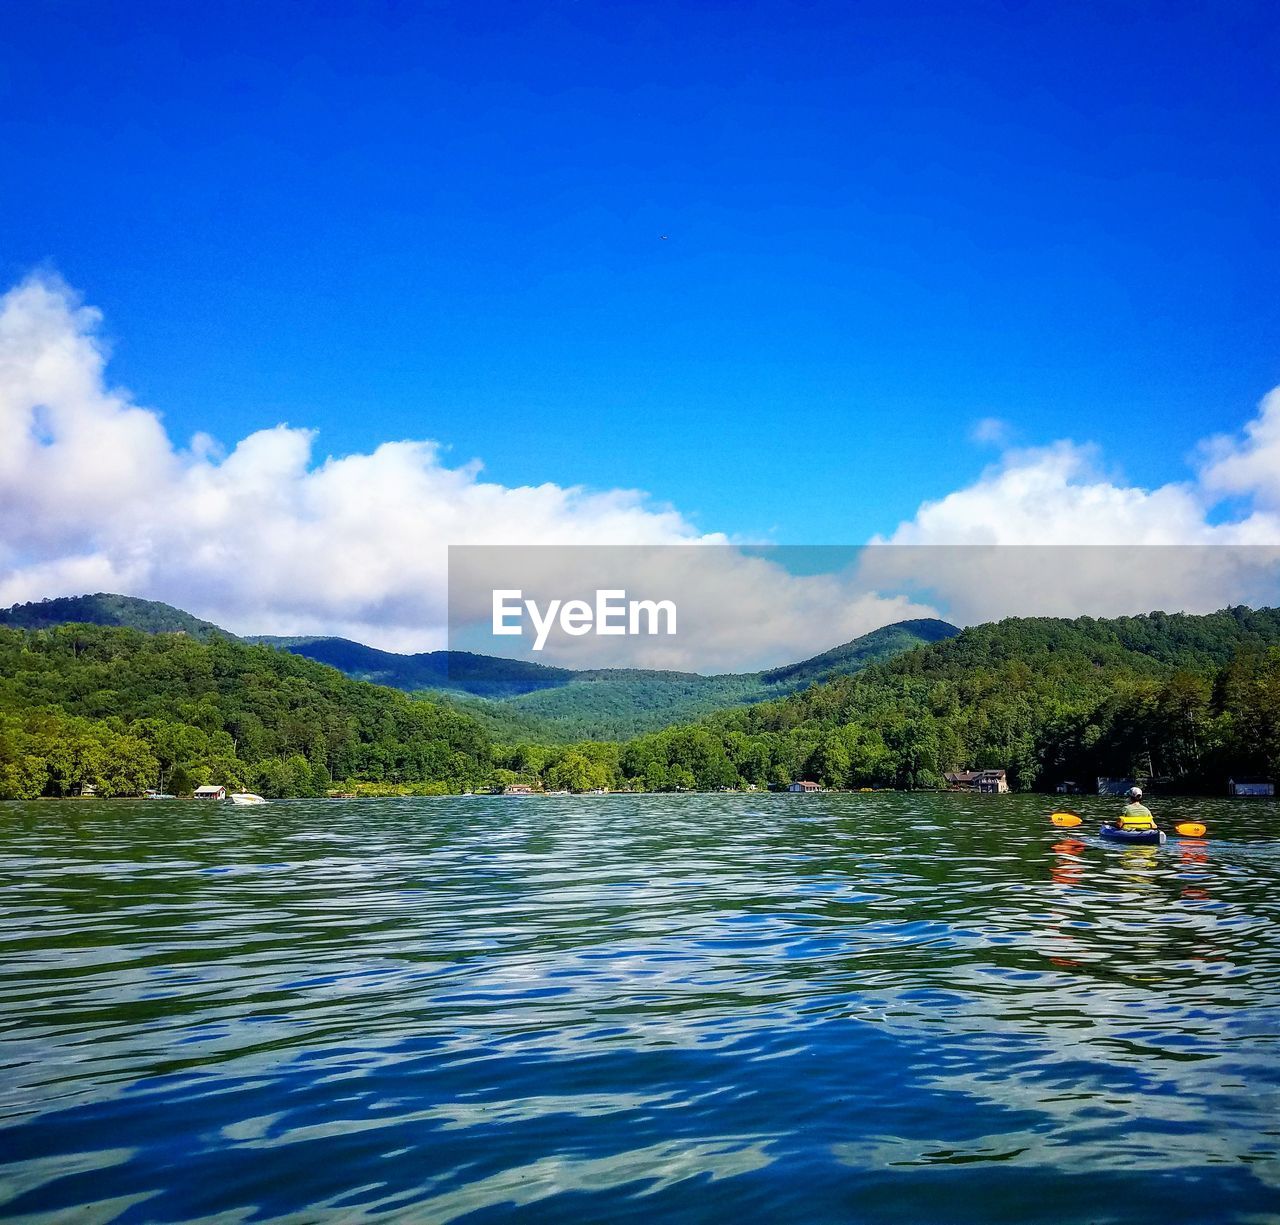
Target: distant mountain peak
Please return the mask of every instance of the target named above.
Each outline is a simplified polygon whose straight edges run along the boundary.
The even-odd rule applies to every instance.
[[[820,654],[792,664],[769,670],[761,674],[761,680],[767,685],[788,685],[793,688],[802,684],[813,683],[860,669],[868,664],[910,649],[957,636],[962,632],[958,627],[936,618],[921,618],[901,621],[878,628]]]
[[[45,629],[64,624],[86,624],[131,628],[150,633],[185,633],[196,639],[205,640],[215,635],[231,638],[236,637],[216,625],[165,603],[114,593],[100,592],[77,596],[48,598],[40,601],[16,604],[0,611],[0,625],[25,629]]]

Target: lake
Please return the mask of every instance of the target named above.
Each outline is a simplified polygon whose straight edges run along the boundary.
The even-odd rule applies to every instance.
[[[1152,801],[1161,820],[1205,819],[1209,840],[1117,849],[1090,833],[1115,805],[1085,798],[1080,832],[1052,828],[1046,797],[882,794],[282,801],[257,809],[175,802],[0,803],[0,1216],[42,1221],[500,1221],[1204,1222],[1280,1220],[1280,808],[1274,801]]]

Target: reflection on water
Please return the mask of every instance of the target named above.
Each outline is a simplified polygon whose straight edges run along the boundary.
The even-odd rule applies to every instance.
[[[1056,859],[1051,869],[1051,873],[1054,883],[1065,886],[1073,886],[1079,884],[1083,876],[1084,866],[1082,855],[1087,848],[1085,843],[1074,837],[1060,839],[1052,848]]]
[[[1092,834],[1107,807],[1084,802],[1085,824],[1067,834],[1049,825],[1041,798],[880,795],[293,801],[255,810],[84,801],[0,806],[0,1214],[40,1220],[331,1219],[566,1219],[1257,1221],[1280,1214],[1280,964],[1277,805],[1180,801],[1164,820],[1207,818],[1210,841],[1116,848]]]

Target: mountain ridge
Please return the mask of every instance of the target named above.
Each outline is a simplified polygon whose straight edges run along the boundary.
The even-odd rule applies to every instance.
[[[0,624],[33,630],[71,623],[120,626],[152,633],[179,632],[206,641],[213,637],[272,647],[334,668],[344,676],[451,703],[480,720],[496,738],[569,742],[585,738],[621,739],[732,708],[783,697],[914,648],[956,636],[958,628],[938,619],[915,619],[884,626],[808,658],[772,669],[739,673],[706,674],[656,669],[571,669],[511,658],[445,650],[408,654],[390,652],[338,636],[235,635],[170,605],[109,593],[61,598],[0,610]]]
[[[718,710],[706,718],[611,742],[583,738],[574,743],[494,738],[467,709],[348,678],[335,669],[282,650],[215,635],[201,643],[189,635],[72,623],[51,629],[0,629],[0,798],[77,794],[87,784],[103,795],[134,794],[162,778],[180,792],[203,780],[250,786],[271,795],[313,795],[342,779],[344,791],[373,787],[374,793],[433,792],[522,784],[549,789],[700,790],[783,786],[800,779],[837,789],[941,787],[949,769],[1003,768],[1014,789],[1090,788],[1095,778],[1135,778],[1159,793],[1220,791],[1231,777],[1275,778],[1280,772],[1280,609],[1239,607],[1198,615],[1156,613],[1111,619],[1015,618],[970,627],[959,635],[886,658],[775,700]],[[488,703],[487,710],[511,717],[518,704]],[[640,675],[643,681],[672,681],[672,674]],[[618,679],[599,674],[583,690]]]
[[[0,610],[0,625],[23,629],[46,629],[65,624],[85,624],[131,628],[150,633],[184,633],[203,641],[216,634],[234,640],[238,637],[219,626],[166,603],[113,593],[99,592],[69,597],[54,597],[14,605]]]

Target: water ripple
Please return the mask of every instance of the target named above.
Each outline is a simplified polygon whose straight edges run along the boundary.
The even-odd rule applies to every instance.
[[[1207,819],[1211,840],[1125,849],[1048,827],[1039,798],[878,795],[283,801],[249,813],[202,805],[80,802],[0,804],[0,1216],[34,1220],[326,1220],[585,1219],[954,1221],[1255,1221],[1280,1216],[1280,861],[1275,803],[1170,802],[1168,819]],[[1106,809],[1088,800],[1086,831]]]

